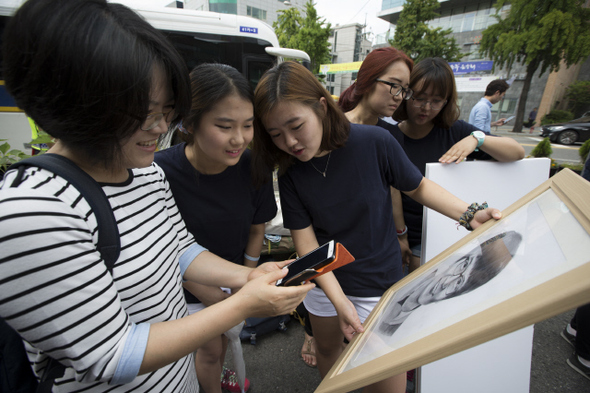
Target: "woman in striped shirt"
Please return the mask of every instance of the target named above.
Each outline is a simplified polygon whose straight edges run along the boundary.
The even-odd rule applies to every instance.
[[[17,103],[36,123],[58,141],[49,152],[70,159],[101,185],[114,212],[120,236],[121,252],[110,275],[97,249],[97,220],[84,197],[64,179],[48,171],[33,167],[27,168],[19,185],[12,187],[17,171],[8,171],[0,186],[0,314],[24,339],[35,373],[41,374],[50,355],[66,367],[64,376],[55,380],[54,392],[137,392],[141,391],[198,392],[191,352],[249,316],[286,314],[298,305],[312,285],[278,289],[273,283],[284,275],[281,264],[265,264],[256,270],[224,261],[197,244],[185,228],[162,170],[152,162],[157,139],[185,114],[190,102],[188,74],[183,61],[162,35],[127,7],[102,0],[62,0],[57,6],[53,0],[30,0],[12,17],[4,32],[5,84]],[[241,289],[235,295],[188,317],[182,290],[182,280]]]

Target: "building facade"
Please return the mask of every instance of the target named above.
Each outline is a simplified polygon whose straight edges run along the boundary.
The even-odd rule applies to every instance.
[[[365,26],[357,23],[341,25],[333,26],[329,40],[332,60],[332,64],[347,63],[362,61],[371,50],[372,42],[366,38],[364,31]],[[345,89],[349,87],[356,78],[356,72],[345,72],[334,74],[327,74],[324,85],[332,95],[339,96]]]
[[[429,22],[430,26],[445,29],[452,28],[452,34],[464,54],[462,62],[477,62],[489,60],[479,55],[479,44],[484,30],[497,21],[492,15],[496,14],[495,1],[489,0],[440,0],[439,17]],[[461,111],[461,119],[468,120],[471,109],[481,98],[485,89],[485,84],[479,84],[470,78],[481,76],[482,80],[489,80],[497,78],[507,79],[512,84],[503,101],[494,105],[492,109],[492,115],[494,119],[515,115],[522,90],[526,73],[525,66],[516,63],[511,69],[501,69],[478,71],[468,74],[456,74],[456,78],[459,96],[459,104]],[[528,93],[527,104],[525,110],[525,122],[529,113],[534,107],[538,107],[537,125],[543,116],[555,108],[563,109],[564,103],[563,96],[568,85],[577,80],[589,80],[588,67],[590,63],[587,59],[584,64],[579,64],[568,69],[562,66],[559,73],[538,73],[534,76]],[[402,11],[405,0],[382,0],[382,10],[377,16],[395,25]],[[500,16],[505,15],[509,12],[509,6],[505,6],[500,11]]]
[[[184,8],[191,9],[223,13],[250,16],[261,20],[272,26],[277,20],[278,11],[287,9],[293,7],[297,8],[304,17],[305,15],[305,4],[306,0],[291,0],[287,1],[281,0],[184,0]]]

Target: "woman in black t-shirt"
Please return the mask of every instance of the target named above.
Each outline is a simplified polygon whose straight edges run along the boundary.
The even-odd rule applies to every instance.
[[[457,103],[457,94],[454,75],[447,62],[440,58],[426,58],[418,63],[411,72],[409,87],[414,92],[410,100],[402,102],[392,117],[400,122],[389,130],[402,146],[410,159],[424,175],[426,162],[459,163],[467,159],[493,159],[503,162],[515,161],[524,158],[524,149],[512,138],[485,135],[471,124],[458,120],[460,113]],[[402,194],[404,218],[409,234],[409,243],[413,254],[410,270],[417,268],[420,264],[422,221],[423,206]]]

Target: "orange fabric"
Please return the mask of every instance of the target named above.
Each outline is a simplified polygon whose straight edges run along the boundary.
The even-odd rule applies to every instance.
[[[317,270],[318,274],[317,274],[307,280],[311,280],[326,273],[336,269],[350,263],[354,261],[355,259],[345,247],[340,243],[336,243],[335,257],[334,261],[327,265]]]

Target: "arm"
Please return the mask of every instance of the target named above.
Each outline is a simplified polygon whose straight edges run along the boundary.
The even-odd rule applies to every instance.
[[[458,221],[461,216],[467,209],[470,206],[437,184],[424,177],[419,186],[414,190],[404,193],[418,202],[456,221]],[[487,208],[476,213],[474,218],[470,223],[474,229],[490,219],[499,219],[503,216],[498,209],[491,208]]]
[[[496,160],[502,162],[509,162],[519,160],[524,158],[525,152],[523,147],[513,139],[508,137],[504,137],[486,136],[484,142],[479,148]],[[468,135],[450,148],[438,161],[442,163],[459,163],[465,160],[469,154],[473,152],[477,146],[477,140],[472,135]]]
[[[286,314],[296,308],[314,284],[309,283],[301,286],[291,287],[276,287],[275,282],[287,273],[278,268],[276,271],[266,274],[250,281],[237,293],[223,301],[215,304],[189,316],[180,319],[152,324],[149,331],[148,341],[139,374],[153,371],[179,359],[193,352],[204,344],[225,331],[236,325],[247,317],[254,316],[266,316]]]
[[[187,281],[183,283],[183,287],[186,289],[199,299],[205,306],[209,306],[213,304],[217,303],[227,298],[230,295],[216,286],[208,286],[200,284],[191,281]]]
[[[394,222],[395,224],[397,233],[404,231],[406,227],[404,218],[403,213],[403,205],[401,196],[401,192],[393,187],[390,187]],[[411,256],[411,251],[409,245],[407,232],[403,235],[398,235],[397,238],[399,242],[401,251],[402,258],[402,262],[407,265],[409,265]]]
[[[364,330],[357,314],[354,306],[345,295],[338,281],[331,271],[315,279],[335,307],[339,317],[341,329],[347,339],[351,340],[355,332],[361,333]],[[315,234],[311,225],[306,228],[299,230],[291,230],[292,236],[298,255],[303,255],[319,247]]]
[[[264,222],[261,224],[253,224],[250,228],[248,243],[245,250],[245,254],[251,257],[255,258],[259,258],[262,248],[264,236],[265,226]],[[244,265],[250,267],[255,268],[259,261],[252,261],[244,257]]]

